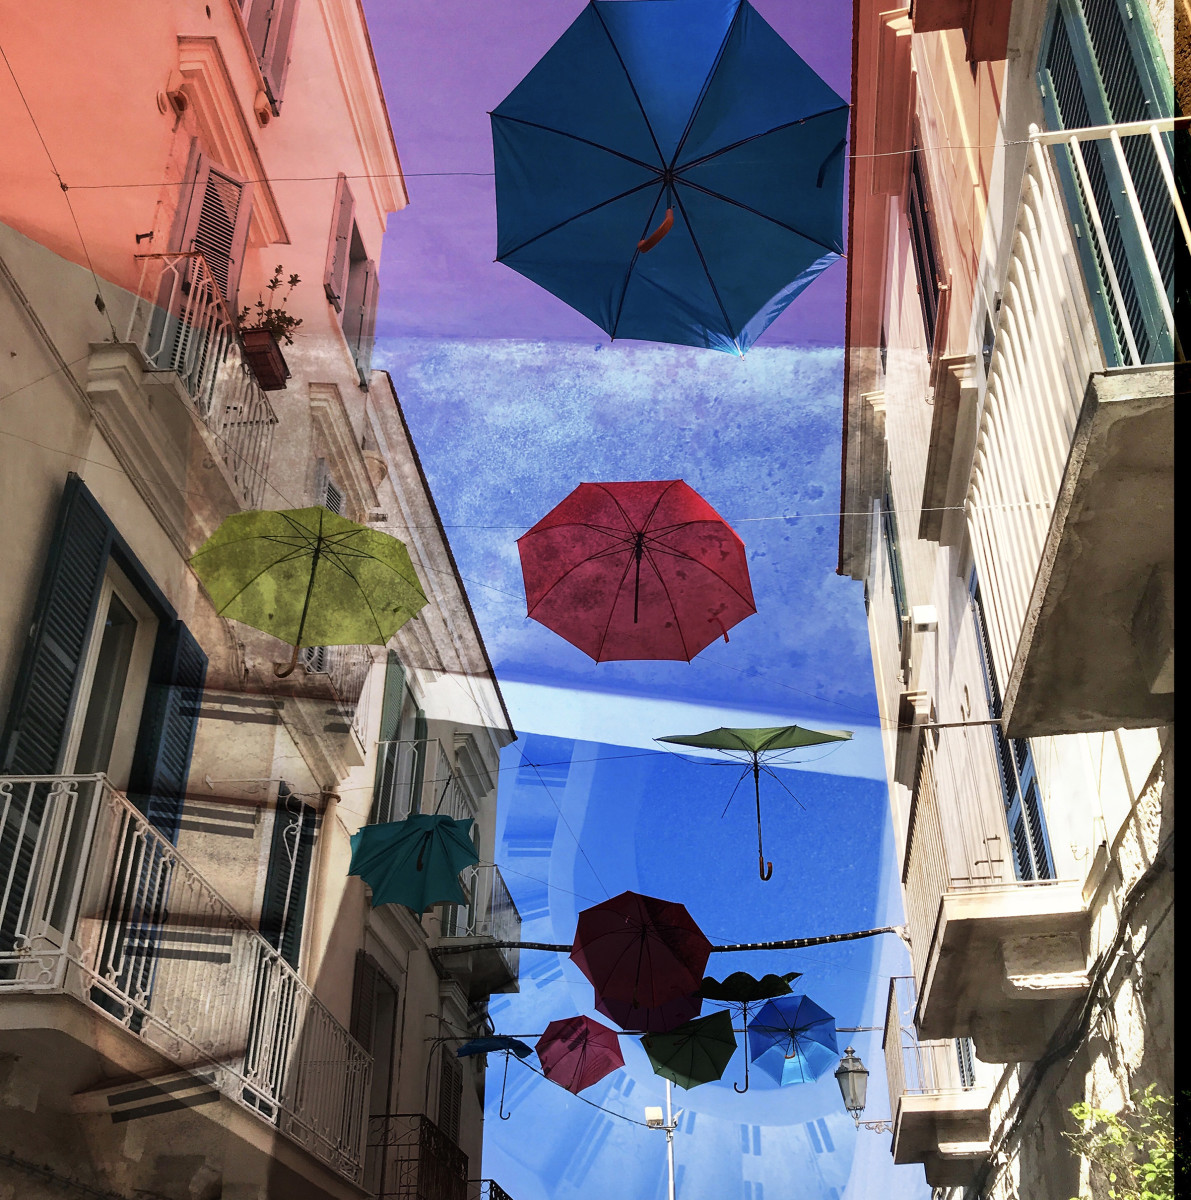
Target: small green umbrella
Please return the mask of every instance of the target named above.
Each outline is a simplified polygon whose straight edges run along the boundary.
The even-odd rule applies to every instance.
[[[741,1025],[748,1026],[750,1005],[762,1003],[777,996],[787,995],[792,992],[791,981],[801,977],[799,972],[790,972],[780,975],[770,973],[758,979],[746,972],[738,971],[719,981],[711,977],[704,977],[698,995],[705,999],[733,1006],[739,1006]],[[745,1072],[744,1087],[733,1084],[734,1090],[742,1094],[749,1089],[749,1056],[745,1055]]]
[[[737,1043],[730,1016],[725,1009],[708,1016],[696,1019],[665,1033],[645,1035],[641,1040],[656,1074],[668,1079],[684,1089],[689,1089],[704,1083],[720,1079],[737,1047]]]
[[[190,560],[219,615],[239,620],[293,645],[293,658],[285,669],[274,668],[280,677],[294,670],[300,646],[383,644],[427,602],[404,543],[387,534],[361,526],[321,507],[278,511],[247,511],[229,516]]]
[[[772,875],[772,864],[765,859],[762,840],[759,777],[762,770],[781,783],[780,779],[768,764],[785,752],[819,744],[851,740],[851,731],[837,730],[817,731],[794,725],[762,728],[735,728],[723,727],[697,734],[662,736],[657,741],[716,750],[747,764],[739,784],[751,769],[755,784],[760,878],[767,881]]]
[[[387,903],[403,904],[419,915],[438,903],[467,903],[458,875],[464,868],[478,861],[478,855],[469,834],[472,819],[454,819],[444,814],[415,814],[401,821],[365,826],[351,836],[352,854],[348,874],[360,876],[372,888],[372,907]]]

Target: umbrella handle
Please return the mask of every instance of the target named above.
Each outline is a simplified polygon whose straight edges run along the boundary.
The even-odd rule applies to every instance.
[[[506,1049],[505,1054],[504,1071],[502,1079],[502,1088],[498,1110],[498,1115],[502,1121],[510,1120],[512,1115],[511,1111],[506,1114],[503,1109],[507,1079],[507,1074],[510,1052]]]
[[[773,869],[773,865],[771,861],[766,861],[762,854],[759,858],[759,873],[761,881],[767,881],[772,878]]]
[[[661,223],[654,232],[637,243],[638,252],[643,254],[649,252],[663,239],[673,226],[674,222],[673,207],[668,207]]]
[[[293,650],[293,654],[289,663],[285,664],[274,663],[274,675],[278,678],[286,678],[293,672],[296,667],[300,648],[296,644]]]
[[[733,1089],[739,1094],[743,1094],[749,1090],[749,1065],[748,1048],[746,1042],[745,1053],[745,1074],[744,1087],[742,1088],[733,1082]]]

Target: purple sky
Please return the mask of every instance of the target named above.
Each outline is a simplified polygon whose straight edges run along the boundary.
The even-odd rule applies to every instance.
[[[500,103],[584,7],[578,0],[434,0],[366,0],[365,7],[411,199],[409,208],[391,219],[384,249],[379,335],[607,342],[605,334],[560,301],[510,269],[494,262],[496,229],[492,175],[422,176],[430,172],[492,172],[492,149],[488,113]],[[849,95],[851,5],[842,0],[833,3],[756,0],[756,9],[840,95]],[[839,261],[801,295],[761,337],[758,345],[842,345],[845,264]]]

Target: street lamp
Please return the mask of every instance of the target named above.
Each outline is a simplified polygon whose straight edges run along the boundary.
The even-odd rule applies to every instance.
[[[673,1118],[671,1113],[672,1095],[670,1079],[666,1079],[666,1104],[664,1120],[661,1107],[651,1106],[645,1108],[645,1124],[652,1129],[661,1129],[665,1131],[667,1140],[668,1177],[668,1200],[675,1200],[675,1172],[673,1138],[677,1123]]]
[[[885,1121],[860,1121],[860,1115],[865,1109],[869,1072],[859,1057],[855,1055],[853,1047],[848,1046],[835,1073],[835,1077],[839,1085],[846,1110],[853,1118],[857,1129],[862,1128],[877,1131],[893,1132],[892,1123]]]

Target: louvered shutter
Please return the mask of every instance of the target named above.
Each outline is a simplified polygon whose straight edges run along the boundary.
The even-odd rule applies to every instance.
[[[290,61],[298,4],[298,0],[252,0],[248,8],[246,20],[250,40],[264,79],[273,111],[279,113]]]
[[[343,311],[347,287],[351,241],[354,222],[354,200],[345,176],[340,174],[337,181],[324,279],[324,289],[328,300],[338,313]]]
[[[277,803],[260,920],[260,933],[291,966],[298,967],[308,887],[318,815],[312,807],[297,801],[282,784]]]
[[[463,1085],[463,1073],[458,1059],[445,1044],[440,1051],[441,1058],[438,1115],[438,1125],[441,1130],[452,1142],[457,1143],[459,1138]]]
[[[365,1049],[372,1052],[373,1042],[377,985],[380,975],[378,964],[364,950],[358,950],[356,956],[349,1029],[352,1036]]]
[[[425,776],[425,762],[428,749],[428,727],[424,711],[418,708],[415,715],[414,733],[415,749],[415,758],[411,796],[410,812],[422,812],[422,793]]]
[[[230,309],[234,311],[246,244],[252,204],[252,185],[211,160],[206,154],[198,153],[192,160],[193,179],[183,216],[180,210],[177,250],[197,250],[201,252]]]
[[[379,282],[376,263],[369,258],[362,269],[366,272],[364,277],[358,330],[354,346],[354,356],[362,387],[368,387],[369,375],[375,341],[375,332],[379,291]]]
[[[369,820],[374,823],[400,819],[395,811],[400,749],[398,742],[401,712],[404,699],[405,672],[396,651],[388,650],[378,742],[373,804]]]
[[[924,323],[928,353],[933,353],[939,309],[941,271],[933,215],[931,208],[922,153],[911,154],[908,182],[907,217],[910,231],[911,247]]]
[[[146,815],[148,822],[172,843],[177,842],[208,659],[184,623],[177,621],[161,626],[157,636],[129,782],[129,796]]]

